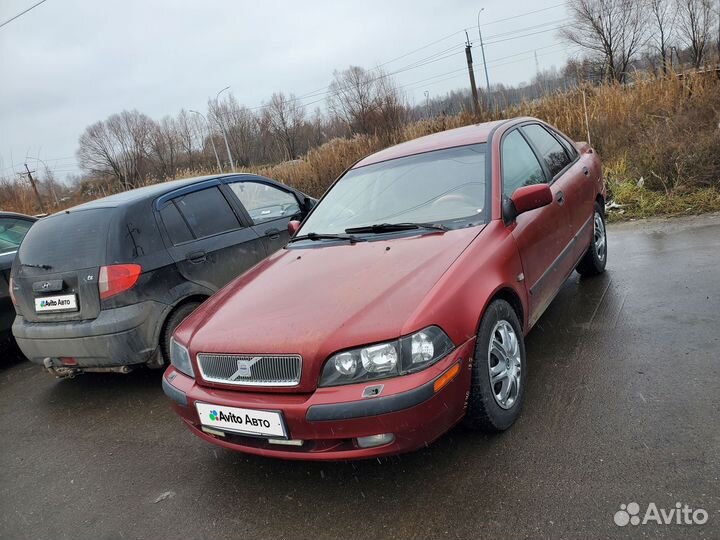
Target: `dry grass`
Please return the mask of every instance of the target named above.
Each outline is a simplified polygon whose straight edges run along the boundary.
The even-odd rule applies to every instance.
[[[583,88],[549,95],[541,99],[505,108],[502,117],[535,116],[553,124],[576,140],[587,140],[583,102],[583,93],[587,104],[591,141],[603,160],[606,178],[617,202],[624,206],[621,218],[668,214],[698,213],[720,209],[720,81],[713,75],[684,79],[674,76],[663,78],[647,77],[630,86],[612,85]],[[475,120],[469,113],[450,117],[440,117],[409,124],[389,140],[374,136],[359,136],[349,139],[335,139],[311,151],[295,162],[253,167],[247,170],[280,180],[314,196],[320,196],[338,175],[360,158],[392,144],[452,128],[470,124]],[[0,184],[0,201],[3,207],[34,212],[32,195],[14,185],[13,194]],[[87,194],[79,194],[70,201],[75,204],[89,198]],[[485,119],[497,119],[501,114],[497,111]],[[213,171],[188,171],[188,176]]]

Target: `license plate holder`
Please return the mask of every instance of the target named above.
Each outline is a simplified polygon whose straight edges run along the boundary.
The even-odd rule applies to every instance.
[[[78,311],[77,294],[65,294],[63,295],[45,296],[36,298],[34,299],[35,311],[37,313],[47,313],[70,312]]]
[[[282,413],[279,411],[250,409],[238,407],[232,407],[196,402],[195,406],[202,425],[214,429],[232,433],[257,437],[287,439],[287,431]]]

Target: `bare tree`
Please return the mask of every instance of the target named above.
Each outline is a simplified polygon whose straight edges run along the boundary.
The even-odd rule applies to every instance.
[[[287,97],[281,92],[272,95],[269,103],[265,106],[264,111],[270,133],[280,147],[284,150],[286,159],[293,160],[298,157],[299,138],[305,119],[305,113],[304,108],[297,98],[292,94]]]
[[[561,31],[562,35],[571,42],[590,52],[592,56],[597,57],[603,64],[606,79],[621,82],[626,82],[628,66],[647,40],[647,12],[644,5],[644,0],[568,0],[568,6],[573,20],[572,24]]]
[[[155,123],[145,115],[134,110],[112,115],[106,120],[98,122],[88,127],[80,138],[77,155],[80,166],[87,173],[103,176],[114,176],[122,189],[130,189],[138,185],[145,172],[150,136]]]
[[[177,135],[181,148],[185,155],[185,163],[188,168],[194,169],[194,151],[196,146],[196,142],[198,138],[198,133],[202,133],[202,130],[198,132],[197,116],[189,114],[185,109],[181,109],[176,120]]]
[[[652,19],[654,26],[653,39],[656,48],[661,57],[662,69],[663,73],[667,74],[669,66],[672,65],[670,44],[674,34],[677,10],[672,0],[650,0],[649,5]]]
[[[701,66],[711,42],[715,19],[715,15],[712,4],[710,0],[678,0],[679,16],[679,35],[689,48],[692,56],[693,67],[697,69]]]
[[[231,150],[238,164],[245,167],[249,166],[253,159],[258,136],[258,124],[257,119],[254,113],[244,105],[240,105],[232,94],[229,94],[226,100],[218,104],[218,108],[217,114],[224,120]]]
[[[156,176],[160,178],[175,178],[177,172],[178,166],[177,158],[182,146],[180,139],[179,132],[176,122],[170,117],[166,116],[158,123],[153,126],[149,136],[149,149],[153,158],[153,166]]]
[[[328,108],[333,116],[343,121],[352,133],[391,133],[396,130],[405,118],[406,108],[403,103],[402,97],[395,83],[380,69],[369,71],[357,66],[352,66],[341,72],[335,72],[333,80],[329,87]]]

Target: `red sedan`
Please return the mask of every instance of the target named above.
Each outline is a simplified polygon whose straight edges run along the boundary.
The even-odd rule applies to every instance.
[[[240,276],[206,302],[178,327],[171,344],[171,362],[163,378],[164,390],[191,431],[203,439],[231,450],[291,459],[338,460],[375,457],[414,450],[432,442],[462,420],[472,427],[495,432],[509,429],[520,413],[528,375],[524,339],[574,269],[584,276],[604,272],[607,254],[604,208],[605,193],[599,159],[588,144],[574,142],[549,125],[530,117],[458,128],[400,144],[362,159],[335,182],[302,224],[290,222],[294,235],[286,247]]]

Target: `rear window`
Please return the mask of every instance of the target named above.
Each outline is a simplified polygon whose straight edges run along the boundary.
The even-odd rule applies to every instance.
[[[240,223],[223,195],[217,187],[212,187],[175,198],[173,202],[190,228],[195,238],[202,238],[240,228]]]
[[[171,202],[160,211],[161,216],[173,245],[177,245],[192,240],[193,236],[187,224],[181,215],[174,202]]]
[[[553,178],[567,166],[571,161],[567,155],[563,147],[549,132],[539,125],[535,124],[522,127],[523,131],[527,134],[545,162]]]
[[[88,210],[74,211],[54,215],[37,221],[28,232],[18,251],[19,263],[36,265],[49,264],[53,272],[89,268],[106,264],[109,226],[115,212],[107,207]]]

